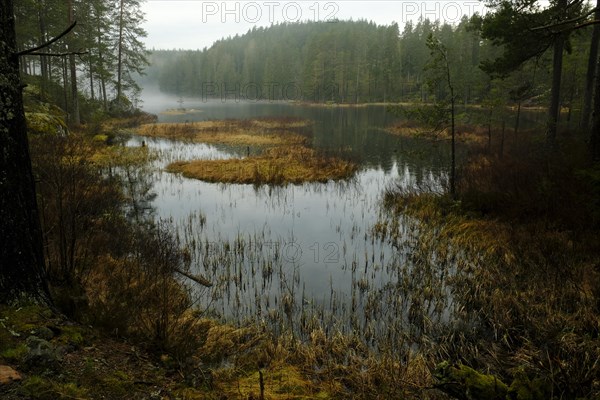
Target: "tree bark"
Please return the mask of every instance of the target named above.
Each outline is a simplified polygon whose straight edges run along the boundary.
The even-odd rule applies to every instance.
[[[116,90],[117,92],[117,102],[121,102],[120,101],[122,94],[122,67],[123,45],[123,39],[124,41],[123,34],[123,20],[124,4],[124,0],[120,0],[119,21],[118,51],[117,70],[117,86]]]
[[[552,80],[551,95],[548,120],[547,133],[546,138],[548,149],[554,149],[556,146],[556,139],[557,127],[560,111],[560,91],[562,72],[562,67],[564,44],[564,36],[560,33],[555,40],[553,52],[553,59]]]
[[[584,101],[581,118],[581,126],[583,130],[588,130],[590,127],[590,119],[592,108],[593,91],[595,86],[594,81],[596,78],[597,68],[596,68],[598,56],[598,49],[600,41],[600,24],[595,24],[593,28],[589,54],[584,97]],[[596,5],[596,10],[594,14],[594,20],[600,20],[600,0],[597,0]]]
[[[590,151],[591,159],[595,162],[600,162],[600,79],[596,79],[595,83],[594,100],[594,107],[592,128],[590,134]],[[600,59],[598,58],[597,67],[600,72]]]
[[[562,73],[563,54],[566,36],[562,33],[558,33],[554,39],[553,54],[552,82],[547,131],[546,140],[547,149],[552,150],[556,148],[556,141],[557,127],[560,114],[560,92]],[[558,13],[561,15],[566,12],[568,5],[568,0],[558,0],[557,9]]]
[[[23,292],[49,301],[45,274],[42,236],[36,199],[35,184],[30,159],[19,71],[19,61],[16,47],[15,26],[13,0],[5,0],[0,5],[0,72],[0,249],[0,301],[5,301],[16,297]]]
[[[69,60],[71,92],[71,111],[69,115],[71,124],[75,126],[80,125],[80,113],[79,106],[77,78],[75,58],[74,54],[69,54]],[[74,22],[73,7],[73,1],[69,0],[68,7],[68,23],[71,24]],[[69,51],[75,51],[75,48],[70,48]]]

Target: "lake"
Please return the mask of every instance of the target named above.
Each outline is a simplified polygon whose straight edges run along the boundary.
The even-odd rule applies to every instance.
[[[403,217],[400,225],[408,247],[401,249],[377,238],[372,231],[379,221],[389,219],[382,205],[382,195],[393,187],[441,189],[449,158],[447,144],[396,137],[382,130],[399,118],[383,106],[350,107],[320,107],[274,103],[204,101],[149,92],[143,96],[145,110],[159,115],[159,122],[179,122],[212,119],[292,116],[312,120],[312,146],[330,152],[343,152],[360,164],[354,178],[342,182],[310,183],[280,187],[208,183],[163,172],[164,167],[173,160],[206,158],[213,159],[244,155],[245,149],[144,138],[148,146],[159,153],[152,176],[154,199],[152,205],[158,218],[171,221],[176,226],[182,245],[191,255],[192,269],[214,283],[212,288],[194,290],[202,309],[207,313],[233,323],[260,322],[281,330],[291,325],[294,332],[308,334],[315,329],[348,332],[361,331],[370,340],[389,333],[389,328],[406,322],[415,298],[407,289],[406,276],[411,273],[410,244],[419,225]],[[446,319],[448,303],[441,306],[426,307],[424,313]],[[167,115],[160,112],[181,107],[198,111],[187,115]],[[133,137],[128,145],[140,145],[142,138]]]

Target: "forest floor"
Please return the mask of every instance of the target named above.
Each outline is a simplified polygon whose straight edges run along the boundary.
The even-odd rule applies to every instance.
[[[207,376],[193,377],[184,374],[179,364],[169,355],[149,351],[142,346],[113,335],[104,334],[90,327],[78,324],[44,306],[30,304],[19,306],[0,305],[0,398],[7,400],[38,399],[258,399],[260,395],[260,375],[258,370],[244,370],[225,367],[206,372]],[[301,373],[300,369],[292,365],[279,362],[261,370],[265,397],[269,399],[324,399],[331,398],[328,393]],[[234,332],[233,328],[214,324],[216,340],[230,340]],[[215,351],[227,352],[222,343],[213,343]]]

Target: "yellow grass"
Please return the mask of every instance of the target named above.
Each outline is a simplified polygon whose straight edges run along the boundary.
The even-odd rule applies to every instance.
[[[159,113],[162,115],[170,115],[174,116],[185,115],[195,114],[203,112],[202,110],[196,109],[168,109]]]
[[[412,123],[404,121],[385,129],[385,131],[397,136],[415,138],[421,138],[431,140],[442,140],[447,141],[451,140],[451,133],[449,128],[446,128],[438,132],[433,132],[429,128]],[[487,140],[487,133],[484,128],[471,126],[458,126],[455,128],[456,140],[462,143],[477,144],[484,144]]]
[[[261,119],[239,120],[221,120],[203,121],[188,123],[173,123],[151,124],[142,125],[136,130],[137,134],[144,136],[184,140],[214,144],[245,145],[273,146],[284,145],[297,145],[306,143],[308,139],[305,135],[301,135],[296,131],[310,125],[310,121],[290,118],[270,119],[265,118]]]
[[[261,155],[248,157],[243,159],[213,160],[180,161],[171,164],[167,167],[167,171],[180,173],[189,178],[193,178],[211,182],[265,184],[279,184],[311,182],[323,182],[348,178],[355,172],[356,164],[339,158],[320,155],[314,150],[303,146],[276,147],[268,149]]]

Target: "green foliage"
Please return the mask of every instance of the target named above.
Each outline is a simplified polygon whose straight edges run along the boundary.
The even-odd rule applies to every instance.
[[[73,31],[43,50],[49,53],[61,53],[66,51],[66,47],[86,52],[74,58],[76,64],[78,79],[85,78],[87,83],[86,93],[77,92],[78,99],[84,122],[90,120],[94,111],[99,108],[108,109],[109,97],[113,91],[118,93],[118,97],[128,96],[136,101],[141,90],[134,78],[142,73],[147,64],[148,53],[141,39],[147,35],[142,26],[144,16],[138,0],[123,0],[116,4],[94,0],[67,3],[56,0],[24,0],[15,6],[17,36],[17,46],[21,49],[34,47],[63,31],[67,25],[67,15],[70,10],[75,15],[78,23]],[[63,108],[73,114],[73,95],[70,89],[71,83],[63,75],[63,57],[56,57],[35,55],[20,57],[26,80],[36,82],[41,94],[47,95]],[[69,5],[74,9],[68,10]]]
[[[550,3],[549,7],[541,8],[537,1],[525,2],[516,0],[493,3],[494,9],[483,18],[481,28],[482,37],[490,40],[495,45],[504,49],[503,55],[494,59],[486,60],[482,63],[482,67],[487,73],[505,76],[516,69],[528,60],[535,58],[539,59],[544,52],[549,49],[559,35],[568,35],[574,25],[577,17],[581,17],[584,10],[584,3],[579,1],[558,1]],[[543,28],[549,25],[568,20],[574,20],[570,23],[562,24],[552,28]],[[567,51],[571,46],[567,41]]]

